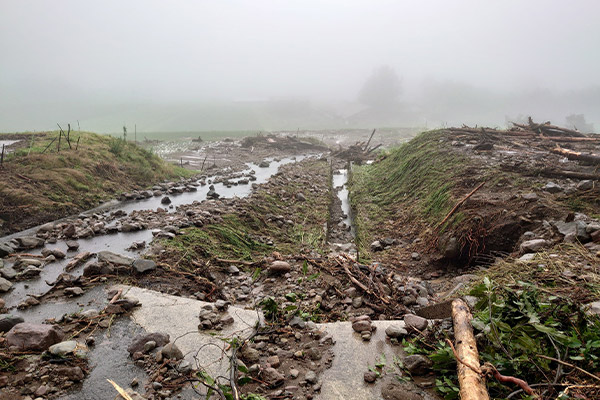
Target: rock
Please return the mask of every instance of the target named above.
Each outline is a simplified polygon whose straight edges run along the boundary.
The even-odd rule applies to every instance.
[[[266,361],[270,366],[274,368],[278,368],[281,365],[279,357],[276,355],[268,357],[267,357]]]
[[[45,242],[45,239],[40,238],[33,236],[22,236],[24,237],[19,237],[14,239],[17,243],[20,249],[32,249],[43,246]]]
[[[145,343],[143,348],[143,352],[146,353],[150,352],[156,348],[156,342],[152,341],[149,341]]]
[[[292,379],[296,379],[299,375],[299,370],[292,368],[289,372],[290,376]]]
[[[535,258],[535,253],[527,253],[518,258],[521,261],[526,262],[531,260]]]
[[[259,351],[247,345],[242,348],[242,350],[241,354],[243,359],[249,363],[256,363],[259,361],[260,355]]]
[[[0,268],[0,276],[8,280],[14,279],[17,275],[17,272],[11,267],[2,267],[4,268]]]
[[[536,201],[540,198],[539,197],[536,193],[531,192],[529,193],[523,194],[521,197],[525,200],[529,202]]]
[[[10,314],[0,314],[0,332],[7,332],[9,331],[16,325],[24,322],[24,320],[21,316],[17,316]]]
[[[261,168],[267,168],[271,165],[270,164],[268,161],[264,160],[260,162],[258,166]]]
[[[371,321],[369,320],[360,320],[353,322],[352,327],[355,332],[359,332],[360,333],[366,331],[371,331]]]
[[[368,371],[364,373],[364,381],[368,383],[373,383],[375,382],[377,378],[377,374],[375,372],[371,371]]]
[[[277,387],[283,384],[285,377],[279,372],[274,368],[270,367],[264,369],[261,374],[262,380],[268,383],[271,388]]]
[[[12,246],[11,246],[7,243],[0,243],[0,258],[3,258],[14,252],[14,250]]]
[[[101,251],[97,253],[98,259],[100,262],[104,262],[116,265],[128,266],[132,265],[134,261],[132,258],[121,255],[108,251]]]
[[[143,334],[136,336],[131,344],[128,346],[127,351],[131,354],[138,352],[142,352],[145,344],[149,341],[154,341],[158,347],[164,346],[168,343],[170,338],[168,334],[164,333],[154,332],[156,333]]]
[[[423,375],[429,372],[433,363],[428,357],[418,354],[408,356],[402,360],[404,366],[411,374],[416,375]]]
[[[269,267],[269,271],[274,274],[284,274],[291,271],[291,267],[289,263],[284,261],[274,261]]]
[[[583,180],[578,183],[576,187],[579,190],[585,191],[590,190],[594,188],[594,181],[590,180]]]
[[[70,223],[63,227],[63,235],[68,238],[70,238],[74,236],[76,232],[76,228],[74,224]]]
[[[6,336],[6,341],[7,347],[16,346],[20,351],[37,350],[45,350],[50,346],[61,341],[64,335],[62,331],[59,327],[51,325],[43,324],[19,323],[10,330]]]
[[[417,330],[422,331],[426,329],[428,325],[428,320],[422,317],[416,315],[410,314],[408,314],[404,316],[404,321],[406,325],[407,328],[412,328]]]
[[[83,295],[84,293],[83,289],[79,287],[69,287],[64,289],[64,294],[67,296],[71,297]]]
[[[317,376],[315,372],[310,370],[306,373],[305,378],[305,379],[308,383],[312,384],[315,384],[317,381]]]
[[[313,361],[317,361],[321,359],[322,358],[322,354],[318,348],[314,347],[312,347],[306,350],[306,355]]]
[[[0,292],[5,292],[9,291],[12,287],[13,286],[11,282],[2,277],[0,277]]]
[[[355,308],[360,308],[363,304],[363,298],[360,296],[353,298],[352,301],[352,306]]]
[[[75,352],[78,346],[77,342],[73,340],[69,341],[66,341],[55,344],[49,347],[48,350],[51,354],[58,356],[64,356],[71,353]]]
[[[170,359],[181,360],[184,356],[180,349],[173,343],[169,343],[163,347],[161,351],[163,358]]]
[[[370,246],[371,250],[374,251],[379,251],[383,250],[383,247],[380,241],[379,240],[375,240],[377,241],[372,242]]]
[[[556,193],[564,191],[562,190],[564,189],[560,186],[552,182],[548,182],[542,189],[543,190],[550,193]]]
[[[76,241],[70,240],[66,242],[66,246],[67,245],[69,251],[76,251],[79,247],[79,243]]]
[[[104,264],[100,264],[93,262],[91,262],[84,267],[83,272],[83,276],[88,277],[100,275],[111,274],[114,272],[114,268],[110,265]]]
[[[587,224],[583,221],[575,221],[576,233],[576,237],[578,241],[582,243],[586,243],[590,241],[591,240],[591,236],[590,235],[587,231]]]
[[[3,309],[5,306],[5,300],[4,300],[0,298],[0,309]]]
[[[85,376],[81,368],[79,367],[64,367],[60,368],[56,368],[55,372],[57,376],[64,377],[69,380],[76,382],[82,381],[83,380]]]
[[[296,195],[296,199],[299,201],[303,202],[306,201],[306,197],[305,196],[302,192],[298,192]]]
[[[144,273],[156,269],[156,264],[153,260],[143,259],[138,259],[133,262],[133,268],[139,273]]]
[[[407,335],[408,333],[401,325],[397,324],[393,324],[388,326],[385,331],[386,335],[391,338],[401,338]]]
[[[161,204],[166,204],[164,205],[171,204],[171,199],[167,196],[166,196],[161,199]]]
[[[534,253],[538,251],[547,245],[547,241],[544,239],[535,239],[531,240],[525,241],[520,245],[520,249],[521,253]]]
[[[421,258],[420,254],[418,252],[414,252],[411,254],[411,258],[416,261],[419,261]]]
[[[456,237],[447,235],[443,235],[438,242],[438,248],[445,258],[450,259],[454,259],[459,257],[461,248],[460,247],[459,242]]]

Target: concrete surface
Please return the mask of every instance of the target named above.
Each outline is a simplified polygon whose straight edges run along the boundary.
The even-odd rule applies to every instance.
[[[335,344],[332,349],[334,358],[331,368],[325,370],[321,377],[322,387],[321,392],[317,399],[327,400],[340,399],[381,399],[381,386],[379,380],[373,384],[368,384],[364,382],[363,376],[370,366],[374,366],[379,360],[381,355],[385,354],[387,365],[391,366],[395,357],[403,358],[405,354],[400,346],[391,346],[386,340],[385,330],[389,325],[396,324],[404,326],[404,321],[372,321],[377,328],[369,342],[363,341],[358,333],[354,332],[350,322],[342,322],[319,324],[319,327],[325,330],[333,337]]]
[[[123,296],[138,299],[142,305],[134,309],[131,317],[134,321],[148,332],[164,332],[170,335],[170,339],[183,352],[185,359],[195,366],[204,368],[210,376],[228,376],[229,360],[223,353],[228,344],[222,339],[238,336],[243,338],[250,335],[258,320],[258,315],[256,311],[230,306],[228,312],[234,319],[234,323],[219,331],[199,331],[197,327],[200,321],[198,317],[200,309],[209,303],[192,299],[169,295],[146,289],[122,285],[114,286],[115,289],[123,288]]]

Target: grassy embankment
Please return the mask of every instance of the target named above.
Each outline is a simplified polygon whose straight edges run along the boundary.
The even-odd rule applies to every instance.
[[[413,228],[419,227],[423,228],[441,221],[455,203],[452,192],[458,177],[463,173],[465,167],[460,156],[445,149],[438,143],[443,134],[437,130],[423,133],[400,147],[389,151],[382,160],[373,164],[353,168],[350,184],[350,198],[355,217],[356,241],[363,259],[369,257],[369,246],[371,242],[394,230],[394,226],[399,222],[409,222]],[[445,225],[450,226],[460,221],[464,216],[459,211]]]
[[[487,269],[479,273],[479,278],[462,292],[476,297],[473,324],[477,338],[481,361],[490,363],[504,375],[520,378],[533,385],[540,398],[597,398],[600,393],[598,382],[582,371],[599,374],[600,366],[600,321],[597,316],[587,315],[585,305],[600,298],[600,275],[598,271],[598,256],[578,244],[561,244],[536,255],[534,259],[526,262],[511,257],[496,262]],[[500,182],[508,191],[531,185],[492,168],[482,168],[475,161],[448,151],[441,130],[422,134],[403,146],[388,153],[382,161],[356,169],[351,184],[352,205],[355,209],[358,242],[365,255],[370,241],[392,231],[390,227],[405,231],[416,228],[418,232],[432,232],[450,209],[464,195],[452,196],[456,189],[465,192],[464,186],[469,180],[467,172],[477,171],[478,181],[487,181],[492,189]],[[410,353],[421,353],[429,357],[438,376],[435,387],[447,399],[458,399],[458,384],[456,374],[456,361],[450,347],[444,340],[450,336],[446,330],[404,341],[404,348]],[[531,399],[515,387],[490,379],[487,383],[492,399],[508,398]],[[441,229],[457,231],[468,225],[469,214],[458,212]],[[580,369],[560,364],[556,358]]]
[[[58,135],[57,131],[39,134],[23,134],[23,142],[26,146],[6,156],[0,174],[0,235],[19,230],[97,206],[100,202],[113,198],[121,192],[148,187],[154,183],[165,179],[191,175],[193,173],[164,162],[157,156],[131,143],[107,136],[90,133],[71,133],[71,150],[65,139],[62,139],[60,152],[57,152],[57,140],[44,152],[45,147]],[[79,137],[79,147],[75,149]]]
[[[329,194],[328,190],[329,168],[327,162],[312,160],[282,167],[283,173],[297,171],[303,176],[289,179],[287,175],[277,174],[266,184],[257,189],[250,197],[239,202],[236,213],[222,215],[222,221],[184,230],[184,234],[162,243],[168,251],[164,254],[165,260],[178,260],[178,267],[187,270],[194,270],[200,260],[207,261],[217,258],[257,261],[276,250],[284,255],[295,254],[310,249],[323,250],[325,242],[325,226],[329,213]],[[306,190],[311,186],[317,186],[323,189],[309,195]],[[295,197],[301,190],[306,196],[306,201],[298,201]],[[271,216],[280,216],[279,222]],[[265,244],[270,240],[274,243],[271,245]],[[292,221],[291,224],[282,221]]]

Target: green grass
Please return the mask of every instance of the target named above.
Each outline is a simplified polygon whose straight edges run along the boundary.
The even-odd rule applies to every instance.
[[[368,251],[368,246],[381,223],[390,218],[395,218],[398,212],[407,212],[414,218],[433,224],[439,223],[453,206],[452,191],[456,177],[464,171],[463,158],[440,145],[440,140],[443,136],[442,131],[429,131],[421,134],[398,148],[389,151],[383,160],[370,165],[356,167],[353,171],[350,183],[350,193],[351,205],[355,213],[355,222],[357,233],[357,242],[362,252]],[[451,224],[461,217],[459,213],[448,223]]]
[[[161,180],[193,175],[194,171],[189,171],[164,162],[156,155],[130,142],[126,142],[109,136],[85,132],[71,134],[71,150],[65,139],[61,140],[60,152],[57,151],[57,140],[47,147],[59,132],[33,133],[33,141],[29,136],[25,138],[26,146],[6,156],[2,172],[3,179],[0,183],[0,233],[5,233],[78,212],[98,205],[100,201],[112,198],[124,191],[146,188]],[[76,143],[79,138],[79,144],[76,150]]]

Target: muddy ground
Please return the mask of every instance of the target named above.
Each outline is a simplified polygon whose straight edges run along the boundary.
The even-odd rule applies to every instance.
[[[191,179],[158,184],[150,190],[123,194],[132,204],[154,198],[166,200],[153,210],[129,209],[104,210],[48,225],[29,233],[31,238],[12,241],[2,261],[4,278],[15,286],[5,296],[4,311],[40,322],[40,318],[63,332],[58,340],[75,339],[86,352],[93,352],[96,339],[110,334],[111,325],[127,319],[145,306],[110,287],[115,284],[131,285],[208,304],[197,315],[198,332],[217,335],[231,323],[227,307],[262,311],[267,325],[227,339],[226,347],[240,355],[230,360],[239,364],[240,392],[274,399],[333,398],[322,373],[335,362],[335,342],[323,324],[350,320],[356,347],[376,336],[375,321],[399,321],[386,327],[381,346],[399,351],[401,339],[419,336],[422,331],[448,331],[452,324],[446,315],[426,315],[429,306],[450,298],[498,258],[518,257],[564,242],[581,242],[586,252],[579,262],[588,266],[598,254],[598,183],[565,177],[564,170],[593,176],[595,169],[552,154],[547,140],[448,132],[439,132],[438,144],[469,167],[455,177],[454,197],[461,199],[483,180],[487,183],[460,207],[466,222],[439,235],[433,224],[418,218],[406,208],[380,209],[381,222],[361,232],[362,243],[355,243],[351,221],[354,217],[377,218],[364,209],[345,210],[336,192],[349,160],[331,159],[322,144],[288,137],[268,136],[209,144],[187,144],[199,148],[171,154],[170,159],[188,159],[190,169],[205,166],[203,174]],[[74,349],[55,355],[36,348],[24,349],[4,333],[0,370],[1,398],[58,398],[79,393],[95,367]],[[173,349],[173,339],[143,335],[124,361],[140,374],[121,385],[149,398],[199,398],[207,384],[223,391],[203,372],[203,362],[189,363]],[[379,395],[386,399],[431,399],[435,378],[426,359],[402,354],[403,363],[383,366],[358,364],[350,368],[360,373],[350,381],[366,391],[377,381]],[[247,164],[303,155],[311,157],[281,165],[266,183],[255,184]],[[217,184],[217,192],[194,202],[179,203],[176,198],[203,190]],[[253,187],[248,197],[218,198],[219,190]],[[59,270],[45,286],[34,283],[37,276],[59,264]],[[593,150],[596,144],[571,142],[571,148],[583,151]],[[80,243],[82,249],[66,252],[67,240]],[[597,262],[587,268],[590,274],[598,274]],[[111,386],[95,387],[97,391],[106,390],[114,398]],[[544,240],[532,252],[530,240]],[[102,252],[96,243],[103,243],[111,253]],[[116,337],[115,341],[132,341],[130,337]],[[115,237],[118,245],[102,240]],[[229,385],[229,376],[218,382]]]

